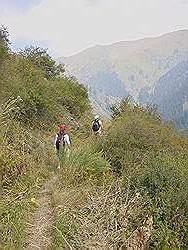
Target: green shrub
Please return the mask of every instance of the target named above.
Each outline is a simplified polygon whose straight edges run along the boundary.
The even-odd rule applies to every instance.
[[[188,168],[188,140],[177,132],[173,127],[162,123],[157,115],[151,110],[132,105],[123,100],[123,104],[120,104],[121,109],[115,110],[114,118],[112,124],[103,141],[102,148],[106,157],[110,160],[113,171],[119,175],[130,180],[132,189],[137,190],[141,193],[147,195],[150,201],[146,208],[154,214],[154,229],[152,237],[150,241],[150,247],[160,248],[161,247],[169,247],[174,248],[185,247],[186,216],[187,202],[187,186],[188,180],[187,176]]]
[[[51,127],[56,123],[60,123],[66,113],[70,113],[75,118],[77,118],[84,114],[85,111],[91,110],[88,98],[87,92],[84,86],[80,84],[72,78],[62,77],[56,80],[46,80],[43,75],[43,72],[30,62],[29,60],[21,58],[17,56],[10,56],[4,64],[3,74],[2,76],[3,86],[2,103],[6,103],[10,99],[15,99],[19,96],[23,101],[18,104],[19,112],[15,118],[20,121],[29,126],[47,129]]]

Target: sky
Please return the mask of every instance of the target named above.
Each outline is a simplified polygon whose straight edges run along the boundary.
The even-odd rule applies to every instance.
[[[37,45],[49,49],[49,53],[54,57],[65,56],[69,56],[78,53],[86,48],[98,45],[105,45],[114,43],[120,41],[127,41],[139,39],[146,37],[155,37],[170,32],[183,29],[188,29],[188,0],[0,0],[0,23],[8,27],[12,44],[12,49],[15,51],[22,49],[26,46],[31,45]]]

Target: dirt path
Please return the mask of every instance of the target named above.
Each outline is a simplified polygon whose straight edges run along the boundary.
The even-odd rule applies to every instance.
[[[29,238],[28,239],[28,245],[26,249],[28,250],[43,249],[49,249],[51,243],[50,230],[49,230],[51,226],[53,217],[52,212],[53,212],[51,195],[51,191],[57,179],[56,175],[53,176],[53,177],[46,182],[44,186],[42,191],[40,192],[38,200],[39,205],[31,219],[30,219],[28,231]]]

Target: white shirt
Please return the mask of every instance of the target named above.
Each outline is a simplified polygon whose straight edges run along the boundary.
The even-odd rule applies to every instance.
[[[63,136],[64,140],[64,141],[66,145],[70,145],[70,139],[68,134],[66,134]]]
[[[70,144],[70,138],[68,134],[66,134],[63,136],[63,140],[65,144],[66,145],[70,146],[71,142]],[[54,146],[58,137],[58,135],[56,134],[54,142]]]

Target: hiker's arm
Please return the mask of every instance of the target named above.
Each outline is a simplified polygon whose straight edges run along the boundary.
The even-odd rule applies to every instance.
[[[70,148],[71,142],[70,144],[70,139],[67,133],[65,136],[65,141],[66,145]]]
[[[56,142],[58,135],[56,134],[54,138],[54,144],[53,142],[55,148],[56,146]]]
[[[104,130],[103,123],[100,121],[101,130],[103,131]]]

